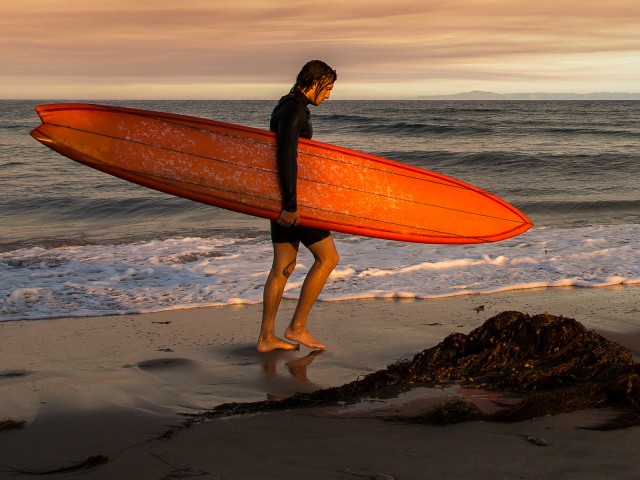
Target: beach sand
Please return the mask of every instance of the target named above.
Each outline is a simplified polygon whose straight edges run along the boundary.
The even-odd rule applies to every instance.
[[[640,427],[606,432],[586,430],[614,414],[609,410],[588,410],[509,424],[477,421],[441,427],[384,421],[366,416],[379,408],[402,409],[402,399],[377,399],[355,406],[281,411],[212,419],[183,428],[186,413],[198,412],[226,402],[273,399],[346,383],[440,343],[451,332],[467,333],[499,312],[510,310],[533,314],[546,312],[572,318],[632,350],[637,361],[640,350],[640,285],[611,288],[555,288],[427,300],[360,300],[318,303],[312,312],[311,329],[329,348],[317,354],[303,347],[298,351],[257,354],[254,349],[262,305],[234,306],[180,310],[152,314],[10,322],[0,322],[0,420],[23,420],[24,428],[0,431],[0,478],[28,478],[27,470],[40,472],[72,466],[97,455],[107,463],[87,469],[56,474],[54,478],[117,479],[165,479],[197,476],[219,479],[344,479],[373,478],[380,473],[399,480],[440,478],[569,479],[640,478],[637,468]],[[282,332],[295,304],[291,300],[283,302],[277,325]],[[547,440],[551,445],[540,446],[526,440],[529,435]],[[443,399],[457,396],[456,392],[440,391]]]

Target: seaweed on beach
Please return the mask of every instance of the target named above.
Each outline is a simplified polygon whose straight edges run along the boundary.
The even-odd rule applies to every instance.
[[[417,385],[446,385],[454,382],[468,388],[478,388],[500,392],[515,392],[525,394],[525,399],[491,414],[470,415],[469,419],[481,418],[489,420],[510,422],[590,408],[613,407],[624,413],[607,424],[596,427],[604,429],[635,425],[640,425],[640,364],[634,364],[631,353],[628,349],[597,334],[573,319],[546,313],[533,316],[508,310],[488,319],[483,325],[467,334],[452,333],[436,346],[423,350],[410,360],[396,363],[344,385],[296,395],[277,401],[223,404],[200,415],[207,417],[346,402],[373,395],[378,391],[392,385],[405,389]]]
[[[406,421],[412,423],[421,423],[433,425],[447,425],[466,422],[476,420],[481,420],[483,417],[481,410],[472,402],[460,400],[455,400],[436,407],[431,408],[420,414],[405,416],[398,416],[390,417],[389,420],[398,421]]]
[[[26,425],[26,421],[19,419],[20,420],[11,419],[8,419],[0,421],[0,431],[12,430],[21,429]]]
[[[69,466],[62,466],[58,468],[47,470],[24,469],[20,468],[0,468],[0,472],[7,472],[16,474],[37,475],[56,475],[62,473],[78,472],[81,471],[95,468],[108,462],[108,457],[104,455],[95,455],[97,456],[92,456],[81,462],[76,463]]]

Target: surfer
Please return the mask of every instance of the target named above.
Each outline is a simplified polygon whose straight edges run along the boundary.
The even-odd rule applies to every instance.
[[[329,97],[337,76],[336,71],[320,60],[313,60],[306,63],[300,71],[290,92],[282,97],[272,112],[270,130],[276,133],[277,147],[277,161],[282,197],[282,210],[277,221],[271,221],[271,236],[274,254],[273,263],[264,288],[262,323],[256,349],[261,352],[283,349],[287,350],[296,349],[299,343],[313,349],[322,349],[326,346],[317,341],[307,328],[307,317],[324,286],[329,275],[338,264],[339,256],[330,231],[298,226],[300,216],[297,210],[297,150],[299,138],[312,138],[312,127],[308,105],[318,106]],[[304,280],[294,314],[284,334],[287,341],[276,336],[275,331],[276,316],[287,281],[295,267],[300,243],[310,250],[314,258],[314,262]]]

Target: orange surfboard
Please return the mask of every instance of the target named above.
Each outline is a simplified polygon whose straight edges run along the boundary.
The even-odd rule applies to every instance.
[[[131,182],[171,194],[234,211],[276,220],[281,210],[281,198],[275,160],[276,141],[273,132],[194,117],[120,107],[85,104],[50,104],[35,107],[43,123],[30,133],[38,141],[71,159]],[[516,208],[494,195],[461,181],[426,170],[364,153],[305,139],[299,141],[298,170],[298,207],[301,225],[360,235],[401,241],[446,244],[466,244],[498,241],[518,235],[531,228],[532,222]]]

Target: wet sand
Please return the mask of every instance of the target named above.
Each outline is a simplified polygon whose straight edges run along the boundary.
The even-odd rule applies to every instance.
[[[275,399],[319,388],[344,384],[436,344],[453,332],[467,333],[497,313],[511,309],[532,314],[547,312],[573,318],[613,340],[640,353],[640,286],[611,288],[558,288],[430,300],[367,300],[318,303],[312,312],[311,329],[329,348],[316,354],[303,347],[299,351],[259,354],[254,351],[261,305],[180,310],[153,314],[0,323],[0,419],[25,420],[23,429],[0,431],[0,468],[44,471],[69,466],[93,456],[106,455],[108,462],[82,472],[83,478],[119,478],[154,479],[199,476],[224,479],[293,478],[353,479],[385,474],[398,479],[461,478],[634,478],[639,428],[608,432],[584,431],[612,413],[592,410],[510,424],[475,422],[443,427],[403,424],[355,415],[353,408],[284,411],[210,420],[183,430],[184,413],[193,413],[227,402]],[[398,399],[381,399],[357,407],[366,411],[397,404]],[[282,332],[295,303],[284,302],[277,325]],[[527,435],[546,439],[551,445],[542,447],[527,441]],[[57,473],[56,478],[75,477],[79,472]],[[13,473],[0,471],[0,478],[16,478]]]

